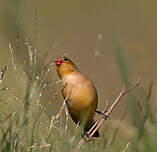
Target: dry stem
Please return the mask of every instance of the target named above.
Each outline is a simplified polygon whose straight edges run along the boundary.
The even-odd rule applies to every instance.
[[[75,149],[72,150],[72,152],[75,152],[79,150],[82,145],[91,139],[92,139],[92,138],[94,134],[100,127],[105,120],[107,120],[107,119],[113,110],[119,102],[122,97],[128,92],[132,90],[138,86],[141,82],[141,78],[138,79],[138,80],[131,88],[127,89],[123,86],[123,87],[120,93],[117,97],[113,103],[110,107],[111,108],[107,109],[108,107],[108,103],[106,100],[106,106],[104,110],[103,111],[104,115],[100,115],[99,119],[96,122],[88,132],[89,133],[85,134],[78,144],[76,145]]]

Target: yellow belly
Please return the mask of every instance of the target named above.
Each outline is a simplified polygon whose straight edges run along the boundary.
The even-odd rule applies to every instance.
[[[97,94],[95,88],[85,84],[83,86],[78,83],[78,84],[73,85],[72,88],[68,83],[66,86],[63,90],[63,92],[62,92],[65,99],[68,95],[68,100],[66,102],[69,112],[74,122],[76,123],[80,122],[82,124],[86,126],[86,125],[89,121],[93,119],[95,112],[95,111],[97,107],[97,101],[98,103]]]
[[[68,104],[69,101],[67,101],[67,106],[70,114],[74,122],[76,123],[80,122],[79,123],[84,125],[85,127],[86,125],[89,121],[93,119],[95,112],[96,106],[94,105],[87,106],[83,104],[81,106]]]

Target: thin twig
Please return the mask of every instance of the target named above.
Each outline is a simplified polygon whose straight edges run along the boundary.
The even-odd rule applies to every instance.
[[[8,67],[9,66],[12,64],[15,70],[17,70],[16,64],[14,62],[14,51],[12,47],[11,43],[9,43],[9,47],[8,45],[10,51],[10,55]],[[11,63],[10,64],[10,62],[11,62]]]
[[[72,152],[75,152],[79,150],[83,144],[84,144],[91,139],[92,139],[92,138],[95,133],[100,127],[105,120],[107,120],[107,116],[108,118],[109,116],[113,110],[119,102],[122,97],[128,92],[132,90],[138,86],[138,84],[139,86],[141,82],[141,78],[138,79],[138,80],[131,88],[127,89],[123,86],[123,87],[120,93],[115,100],[108,110],[106,112],[106,106],[103,112],[106,117],[106,118],[102,116],[100,116],[98,120],[94,125],[96,127],[91,127],[94,129],[90,129],[90,130],[87,134],[86,133],[80,141],[76,146],[75,149],[72,150]]]
[[[47,86],[47,87],[51,87],[63,81],[61,80],[57,80],[59,81],[54,82]]]
[[[149,100],[151,96],[152,92],[153,82],[152,80],[149,85],[147,97],[147,100]]]
[[[125,94],[133,89],[138,86],[141,82],[141,78],[139,78],[139,79],[134,86],[128,89],[124,89],[126,88],[124,86],[120,93],[111,106],[108,110],[104,113],[106,117],[109,117],[110,114],[118,103],[119,103],[120,100],[124,95]],[[94,130],[93,131],[89,136],[90,138],[93,137],[94,134],[99,128],[104,121],[105,119],[102,117],[101,119]]]
[[[99,121],[100,120],[96,121],[95,123],[90,129],[87,133],[88,136],[93,130],[96,126],[98,123]],[[101,113],[105,113],[107,111],[109,104],[108,100],[106,100],[105,108],[103,112]],[[98,118],[100,119],[102,117]]]
[[[128,148],[130,144],[129,141],[127,144],[122,151],[122,152],[126,152],[126,151]]]
[[[79,120],[74,130],[74,132],[73,136],[70,140],[70,143],[73,143],[74,140],[78,131],[78,129],[80,124]]]
[[[67,132],[68,128],[68,123],[69,119],[68,114],[68,110],[66,106],[65,108],[66,120],[65,128],[65,132]]]
[[[6,65],[0,72],[0,84],[2,82],[4,74],[8,67],[8,65]]]

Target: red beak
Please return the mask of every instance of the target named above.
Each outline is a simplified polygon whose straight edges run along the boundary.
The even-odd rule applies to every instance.
[[[64,63],[62,61],[60,58],[56,58],[55,60],[56,66],[58,66]]]

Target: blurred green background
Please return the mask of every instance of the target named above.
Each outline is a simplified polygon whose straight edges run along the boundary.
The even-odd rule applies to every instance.
[[[117,1],[109,0],[92,0],[80,1],[68,0],[64,1],[54,0],[49,0],[45,1],[39,0],[0,0],[0,68],[1,68],[8,63],[9,53],[8,44],[11,43],[15,46],[18,45],[14,52],[16,64],[23,66],[24,60],[28,58],[28,52],[23,48],[26,36],[33,47],[37,49],[39,63],[45,62],[47,63],[51,60],[66,53],[69,55],[82,72],[86,74],[94,83],[98,91],[99,97],[99,107],[100,111],[104,108],[105,100],[113,101],[122,88],[123,80],[118,64],[120,60],[117,54],[118,47],[125,59],[124,63],[128,70],[129,79],[135,82],[138,78],[138,76],[142,76],[142,85],[146,94],[150,83],[152,79],[154,83],[151,99],[151,103],[156,111],[157,104],[153,101],[157,100],[157,84],[156,86],[157,78],[156,62],[157,54],[157,47],[156,43],[157,39],[157,22],[156,18],[157,10],[156,8],[157,2],[152,0],[149,1],[145,0],[121,0]],[[19,76],[17,81],[17,72],[15,75],[14,71],[9,70],[7,76],[5,79],[9,88],[15,91],[24,92],[26,83],[22,75]],[[112,114],[112,119],[119,120],[124,110],[128,104],[128,102],[122,102]],[[61,95],[58,95],[55,103],[51,104],[48,110],[53,114],[57,112],[62,101]],[[57,87],[45,91],[42,98],[42,103],[48,103]],[[47,83],[51,83],[58,80],[54,67],[46,80]],[[50,51],[47,59],[43,62],[43,56],[48,49]],[[40,66],[38,66],[37,73],[41,71]],[[136,94],[136,89],[132,94]]]
[[[157,80],[157,73],[156,66],[157,48],[156,44],[157,36],[156,3],[155,1],[137,0],[128,1],[124,0],[118,1],[97,0],[77,1],[70,0],[66,1],[61,1],[55,0],[51,1],[27,0],[28,1],[20,0],[1,0],[0,5],[0,54],[1,68],[5,65],[9,55],[8,46],[10,42],[15,43],[17,38],[19,38],[20,44],[24,46],[24,40],[26,36],[29,39],[34,47],[38,49],[39,58],[42,60],[42,56],[47,49],[50,49],[48,61],[66,53],[68,54],[80,69],[80,70],[93,80],[99,93],[99,101],[103,103],[106,98],[110,99],[113,95],[117,93],[122,85],[120,79],[115,58],[113,41],[119,44],[123,50],[123,53],[127,61],[129,68],[131,77],[136,79],[138,76],[142,76],[145,85],[147,86],[152,79],[155,83]],[[27,58],[25,49],[20,49],[15,54],[17,57],[17,63],[23,65],[23,58]],[[52,71],[50,77],[51,81],[58,79],[54,71]],[[153,98],[157,99],[157,97],[154,93]],[[11,84],[13,88],[15,84]],[[155,85],[153,89],[157,89]],[[17,26],[17,20],[18,22],[18,29]]]

